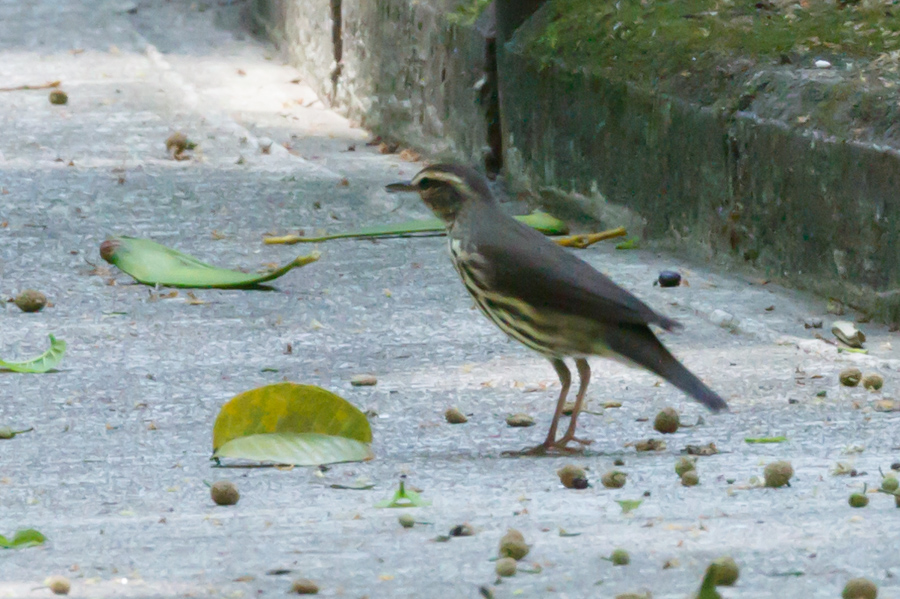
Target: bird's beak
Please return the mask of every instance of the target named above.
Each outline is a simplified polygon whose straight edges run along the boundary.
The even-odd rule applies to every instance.
[[[404,182],[399,182],[388,184],[385,189],[390,193],[409,192],[414,192],[418,191],[417,187],[413,186],[411,182],[406,181]]]

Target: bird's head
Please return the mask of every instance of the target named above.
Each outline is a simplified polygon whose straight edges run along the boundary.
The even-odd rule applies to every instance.
[[[388,192],[418,192],[425,203],[445,224],[452,225],[463,206],[473,202],[494,202],[493,197],[483,176],[472,168],[449,164],[438,164],[424,168],[409,181],[389,184],[386,188]]]

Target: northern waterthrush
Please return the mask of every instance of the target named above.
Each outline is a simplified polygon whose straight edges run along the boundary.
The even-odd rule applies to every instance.
[[[585,262],[503,212],[482,175],[472,169],[457,165],[439,164],[422,169],[411,181],[388,185],[387,190],[393,192],[418,192],[425,203],[446,225],[452,262],[480,310],[506,334],[546,357],[554,367],[562,386],[555,412],[546,440],[532,451],[565,450],[569,442],[589,443],[575,437],[577,417],[582,407],[591,372],[587,356],[598,356],[615,358],[647,369],[662,377],[713,411],[727,409],[726,402],[688,370],[664,347],[648,325],[655,325],[671,331],[682,327],[679,323],[658,313]],[[561,438],[555,438],[571,382],[571,372],[563,360],[572,357],[581,379],[568,428]]]

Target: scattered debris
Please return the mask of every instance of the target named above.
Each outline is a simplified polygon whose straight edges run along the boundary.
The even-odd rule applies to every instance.
[[[850,387],[854,387],[858,385],[862,377],[862,373],[858,368],[853,367],[842,370],[839,374],[839,380],[842,385]]]
[[[790,487],[789,482],[794,473],[791,463],[788,461],[776,461],[767,465],[764,470],[765,487],[778,488],[786,485]]]
[[[0,426],[0,440],[8,440],[14,438],[16,435],[33,431],[33,427],[29,427],[28,429],[18,430],[13,430],[12,428],[5,426]]]
[[[44,583],[47,588],[57,595],[67,595],[71,589],[71,584],[68,578],[61,576],[51,576],[46,579]]]
[[[823,327],[823,319],[816,317],[811,317],[813,318],[808,318],[804,320],[804,327],[808,329],[812,328],[815,329],[819,329]]]
[[[696,468],[697,457],[682,457],[675,463],[675,471],[678,476],[682,477],[686,472],[697,469]]]
[[[736,331],[738,327],[738,321],[735,316],[721,309],[715,309],[709,314],[709,321],[715,325],[731,331]]]
[[[604,558],[609,560],[613,565],[618,566],[628,565],[630,562],[630,557],[629,553],[625,549],[617,548],[610,554],[609,558]]]
[[[872,582],[864,578],[856,578],[848,581],[845,586],[842,592],[842,599],[877,599],[877,586]]]
[[[862,348],[866,338],[865,334],[857,329],[854,324],[848,321],[835,321],[832,325],[831,333],[840,341],[851,348]]]
[[[226,506],[235,505],[239,500],[240,496],[236,487],[232,482],[225,480],[220,480],[210,486],[210,495],[212,499],[217,505]]]
[[[313,595],[318,594],[319,590],[318,585],[314,581],[307,579],[296,579],[291,586],[291,592],[296,594],[307,595]]]
[[[714,442],[711,442],[706,445],[694,445],[690,444],[685,447],[684,452],[689,455],[708,456],[718,454],[719,452]]]
[[[452,407],[445,410],[444,417],[447,422],[451,424],[460,424],[469,422],[467,416],[463,413],[456,407]]]
[[[498,576],[505,577],[510,577],[515,575],[517,570],[518,565],[516,560],[510,557],[505,557],[497,560],[495,566],[495,570]]]
[[[695,486],[699,484],[699,476],[696,470],[691,470],[684,472],[681,476],[681,484],[686,487]]]
[[[883,377],[876,373],[870,373],[863,376],[861,380],[862,384],[865,389],[877,391],[883,387],[884,381]]]
[[[848,501],[849,505],[854,508],[862,508],[868,506],[869,502],[869,498],[866,494],[866,487],[865,484],[862,493],[854,493],[849,496]]]
[[[681,274],[675,271],[666,270],[659,273],[657,281],[659,286],[665,288],[676,287],[681,284]]]
[[[616,503],[619,504],[623,514],[627,514],[637,509],[642,504],[643,500],[616,500]]]
[[[627,478],[627,474],[621,471],[613,470],[614,471],[609,471],[603,474],[601,478],[601,482],[605,488],[622,488],[626,484]]]
[[[46,89],[59,87],[61,81],[57,80],[42,84],[30,85],[23,85],[11,87],[0,88],[0,92],[22,91]]]
[[[559,238],[554,241],[561,246],[582,249],[586,248],[600,241],[627,235],[627,230],[623,227],[619,227],[614,229],[588,234],[577,234]]]
[[[509,427],[529,427],[534,425],[535,423],[534,419],[529,415],[522,413],[519,413],[508,416],[505,421]]]
[[[671,434],[677,432],[680,425],[680,418],[678,413],[673,407],[666,407],[656,415],[653,426],[656,431],[665,434]]]
[[[118,236],[106,240],[100,244],[100,256],[144,285],[189,288],[252,289],[278,278],[295,268],[301,267],[318,260],[321,255],[318,251],[299,257],[281,267],[263,274],[255,274],[220,268],[205,263],[194,257],[147,239],[124,236]]]
[[[465,523],[454,526],[449,532],[449,537],[457,537],[474,536],[475,532],[474,528],[468,523]]]
[[[373,386],[377,384],[377,380],[376,376],[369,374],[359,374],[357,375],[353,375],[350,380],[351,385],[356,387],[365,386]]]
[[[61,90],[52,90],[49,95],[49,102],[54,105],[65,105],[68,101],[68,97],[67,93]]]
[[[50,348],[42,354],[34,358],[19,362],[12,362],[0,360],[0,372],[7,370],[20,373],[31,373],[33,374],[51,372],[61,361],[66,352],[67,343],[63,340],[59,340],[49,333],[50,344]]]
[[[726,556],[715,559],[712,564],[715,568],[715,582],[716,586],[733,586],[739,577],[739,569],[733,558],[729,556]]]
[[[197,144],[191,141],[181,131],[177,131],[166,139],[165,146],[167,151],[174,160],[188,160],[190,157],[185,152],[196,148]]]
[[[42,292],[32,289],[27,289],[16,295],[14,302],[23,312],[29,313],[38,312],[48,305],[47,297]]]
[[[402,475],[399,483],[399,488],[390,499],[379,502],[375,504],[375,508],[400,508],[423,507],[430,505],[430,501],[422,499],[418,492],[411,489],[407,489],[405,483],[405,475]]]
[[[525,541],[524,537],[521,532],[515,529],[508,529],[507,533],[502,536],[499,545],[499,555],[501,558],[506,557],[516,560],[522,559],[530,552],[530,547]]]
[[[583,489],[587,488],[588,482],[585,470],[579,466],[572,464],[568,464],[559,469],[557,472],[561,482],[566,488]]]
[[[643,440],[633,443],[633,444],[637,452],[658,451],[662,451],[666,449],[667,445],[665,441],[658,439],[651,438],[649,439]]]

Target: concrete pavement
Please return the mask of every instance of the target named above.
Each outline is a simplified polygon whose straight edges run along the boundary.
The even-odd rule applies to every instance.
[[[70,343],[59,373],[40,375],[0,374],[0,424],[36,430],[0,444],[0,535],[33,526],[49,536],[48,546],[0,553],[0,597],[50,596],[40,585],[52,573],[70,577],[73,597],[281,597],[295,576],[313,578],[328,597],[476,597],[485,584],[499,597],[603,597],[643,589],[658,597],[684,597],[696,589],[710,559],[731,553],[741,567],[741,580],[725,597],[836,597],[848,577],[867,576],[881,585],[883,597],[898,594],[893,500],[880,494],[862,511],[848,507],[846,498],[897,460],[897,414],[873,411],[873,401],[896,395],[900,357],[886,328],[864,323],[869,356],[841,354],[803,327],[803,319],[825,315],[824,301],[649,250],[623,251],[600,245],[580,254],[658,309],[686,324],[683,334],[663,336],[673,351],[731,403],[731,413],[714,417],[651,375],[595,359],[589,410],[579,430],[596,441],[586,455],[573,458],[507,459],[500,452],[539,442],[547,428],[558,386],[549,363],[506,340],[474,309],[451,267],[441,238],[322,243],[323,259],[278,281],[274,292],[196,291],[206,305],[190,305],[184,292],[165,300],[101,263],[98,244],[112,233],[146,236],[220,265],[254,268],[290,259],[306,248],[263,246],[265,232],[334,231],[428,215],[416,198],[387,195],[382,185],[415,172],[421,166],[366,146],[367,133],[326,110],[273,51],[240,28],[242,3],[0,2],[0,80],[5,88],[60,79],[70,103],[53,107],[44,91],[0,92],[0,239],[0,295],[31,287],[45,291],[54,305],[34,315],[0,303],[0,358],[20,358],[43,352],[49,332]],[[211,428],[220,405],[241,391],[283,379],[322,385],[373,414],[375,461],[328,469],[211,470]],[[496,584],[491,558],[506,527],[519,528],[533,547],[526,561],[542,568]],[[404,530],[396,523],[397,511],[372,507],[391,493],[402,473],[434,503],[415,515],[434,524]],[[666,451],[637,454],[629,443],[653,436],[652,417],[669,404],[700,425],[666,437]],[[723,453],[700,459],[700,487],[681,488],[672,467],[686,444],[713,442]],[[773,459],[790,459],[797,473],[791,488],[776,490],[744,488]],[[885,375],[883,394],[839,387],[836,374],[849,364]],[[568,461],[588,466],[593,487],[584,491],[563,490],[554,472]],[[213,507],[203,481],[235,480],[243,499],[233,508]],[[163,141],[177,129],[199,144],[192,161],[167,158]],[[621,490],[603,490],[598,479],[620,457],[630,480]],[[663,291],[651,283],[662,268],[679,268],[691,285]],[[466,521],[476,535],[439,544],[431,539]],[[510,430],[503,419],[515,411],[535,415],[537,427]],[[617,568],[601,558],[618,546],[631,551],[632,565]],[[441,416],[451,404],[472,415],[467,425],[449,426]],[[367,371],[379,377],[375,388],[351,388],[349,377]],[[377,484],[369,492],[329,488],[361,477]],[[838,460],[868,474],[854,478],[830,475]],[[711,322],[717,308],[736,316],[734,331]],[[777,445],[747,445],[744,437],[788,436]],[[641,498],[641,508],[624,516],[615,500]],[[622,408],[601,410],[606,401],[621,401]]]

